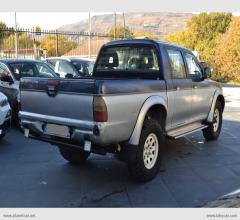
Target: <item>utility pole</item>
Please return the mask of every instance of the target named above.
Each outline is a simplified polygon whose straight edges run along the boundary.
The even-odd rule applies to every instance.
[[[17,25],[17,20],[16,11],[15,13],[15,55],[17,59],[18,57],[18,40]]]
[[[124,34],[124,40],[126,37],[126,28],[125,19],[125,15],[123,11],[122,16],[123,16],[123,20]]]
[[[89,28],[88,35],[89,33],[88,40],[88,55],[90,59],[91,57],[91,15],[89,11],[89,22],[88,26],[89,24]]]
[[[114,39],[115,41],[117,37],[116,34],[116,12],[114,12]]]

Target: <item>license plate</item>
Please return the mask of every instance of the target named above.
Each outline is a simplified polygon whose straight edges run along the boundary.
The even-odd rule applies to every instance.
[[[60,125],[52,124],[47,124],[45,132],[47,134],[56,136],[68,138],[70,135],[69,131],[69,127]]]

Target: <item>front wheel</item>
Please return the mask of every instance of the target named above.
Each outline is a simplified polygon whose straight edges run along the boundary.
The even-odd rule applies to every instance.
[[[128,167],[131,174],[136,180],[141,181],[146,181],[150,180],[156,176],[159,170],[163,154],[164,138],[161,126],[160,125],[156,120],[150,119],[146,119],[143,126],[137,151],[134,159],[128,162]]]
[[[215,107],[213,116],[213,120],[209,125],[207,128],[203,129],[203,135],[207,141],[215,140],[218,139],[219,135],[220,135],[222,124],[222,106],[220,102],[218,101],[217,100]]]
[[[59,149],[60,153],[64,159],[70,162],[70,163],[79,165],[84,163],[87,159],[89,157],[90,153],[82,150],[80,149],[68,147],[59,146]]]

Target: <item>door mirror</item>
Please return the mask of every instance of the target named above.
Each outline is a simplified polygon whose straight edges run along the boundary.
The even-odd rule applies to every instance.
[[[71,79],[74,78],[73,74],[69,73],[68,72],[65,76],[65,78]]]
[[[8,74],[3,74],[0,78],[0,80],[4,82],[8,82],[9,84],[13,84],[13,80],[11,76]]]
[[[211,76],[212,71],[211,70],[209,67],[205,67],[204,70],[204,78],[210,78]]]

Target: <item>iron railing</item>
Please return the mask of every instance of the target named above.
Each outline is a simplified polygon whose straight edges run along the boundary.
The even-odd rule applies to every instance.
[[[73,56],[94,58],[103,44],[110,40],[110,36],[108,35],[100,34],[96,33],[80,32],[67,32],[55,30],[42,30],[19,28],[16,30],[13,28],[9,28],[5,29],[0,29],[0,58],[28,58],[39,59],[48,57],[53,56]]]

